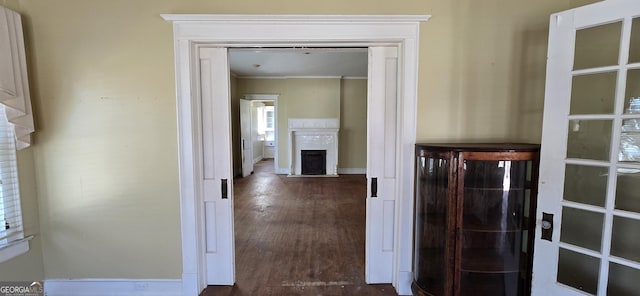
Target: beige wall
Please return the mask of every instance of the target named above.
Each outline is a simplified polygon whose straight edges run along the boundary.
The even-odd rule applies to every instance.
[[[367,146],[367,80],[363,79],[343,79],[341,82],[341,99],[340,118],[341,124],[339,134],[339,159],[338,168],[366,168]]]
[[[418,141],[434,141],[470,139],[539,141],[541,121],[549,14],[586,2],[570,0],[397,0],[309,1],[275,0],[266,4],[262,1],[94,0],[62,0],[56,1],[20,0],[11,2],[25,17],[34,109],[38,128],[34,153],[35,178],[25,181],[36,183],[45,278],[179,278],[181,273],[180,232],[172,27],[158,16],[162,13],[298,14],[431,14],[434,18],[421,25],[418,102]],[[36,252],[27,257],[38,264]]]

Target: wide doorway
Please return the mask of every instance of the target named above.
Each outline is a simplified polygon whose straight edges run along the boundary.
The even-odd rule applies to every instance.
[[[224,286],[209,286],[203,295],[224,293],[249,295],[267,293],[282,295],[305,294],[376,294],[395,291],[391,285],[366,286],[365,276],[365,234],[367,182],[366,178],[367,130],[367,100],[368,48],[229,48],[228,53],[230,73],[230,88],[232,132],[232,142],[238,146],[234,151],[234,210],[236,282],[233,288]],[[327,121],[336,121],[336,128],[329,131],[318,126],[308,129],[295,126],[296,121],[314,125]],[[301,161],[301,170],[296,172],[294,161]],[[336,141],[335,145],[326,145],[321,141]],[[276,101],[265,101],[271,97]]]
[[[180,164],[180,187],[183,252],[183,294],[196,295],[208,284],[230,285],[235,282],[235,247],[233,237],[233,186],[229,181],[232,177],[229,117],[227,48],[275,44],[282,46],[350,46],[369,47],[369,61],[374,57],[374,67],[369,66],[369,95],[368,112],[378,113],[368,125],[369,143],[367,166],[367,191],[365,273],[367,283],[392,283],[401,295],[408,293],[411,280],[411,226],[412,198],[413,152],[415,140],[415,120],[417,81],[417,42],[419,22],[427,20],[429,16],[284,16],[164,15],[165,19],[173,21],[175,34]]]

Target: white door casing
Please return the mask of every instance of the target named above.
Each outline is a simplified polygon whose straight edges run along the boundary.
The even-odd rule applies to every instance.
[[[211,285],[232,285],[235,281],[234,256],[233,205],[233,173],[232,166],[230,116],[229,68],[226,48],[207,48],[201,47],[199,51],[200,87],[200,96],[202,115],[202,183],[204,219],[204,230],[206,273],[206,284]]]
[[[252,128],[252,109],[251,102],[242,98],[240,101],[240,146],[241,150],[242,172],[242,176],[245,177],[249,176],[253,170],[253,153],[252,149],[253,145]]]
[[[624,113],[625,91],[628,70],[640,69],[640,63],[628,63],[632,18],[640,16],[640,2],[633,0],[609,0],[551,15],[547,70],[539,185],[532,286],[532,295],[589,295],[584,287],[573,287],[558,280],[560,252],[575,254],[594,262],[596,275],[592,283],[597,286],[597,295],[608,295],[609,268],[613,263],[640,271],[640,263],[611,255],[613,218],[618,217],[640,220],[640,214],[616,209],[616,186],[619,169],[640,170],[640,164],[618,161],[621,127],[625,119],[640,117]],[[621,21],[621,34],[615,34],[620,47],[617,61],[609,65],[574,69],[577,31],[609,24]],[[572,113],[571,97],[578,91],[572,89],[576,77],[604,73],[610,73],[617,77],[614,88],[613,110],[609,112],[598,112]],[[605,159],[594,159],[587,157],[568,157],[568,147],[569,133],[580,131],[580,122],[584,125],[591,121],[611,121],[611,135],[607,145],[609,153]],[[606,189],[601,206],[575,200],[565,192],[565,180],[580,178],[571,173],[565,174],[567,166],[597,168],[607,171],[599,176],[604,178]],[[578,211],[602,218],[602,231],[598,231],[600,247],[592,249],[562,238],[568,234],[562,233],[563,210]],[[551,226],[553,230],[551,241],[541,239],[543,213],[554,214]],[[581,237],[594,235],[585,224],[577,231]],[[579,219],[577,223],[587,223],[589,219]],[[592,44],[598,44],[599,40],[592,40]],[[585,270],[589,269],[584,266],[578,269]]]
[[[393,279],[393,263],[395,212],[396,198],[395,194],[396,184],[396,152],[397,74],[397,62],[398,56],[396,47],[370,47],[368,57],[367,143],[367,170],[368,190],[366,206],[366,230],[365,279],[367,283],[390,283]]]
[[[288,47],[311,46],[334,47],[352,47],[389,46],[398,48],[397,119],[392,129],[396,131],[395,141],[396,157],[395,178],[397,182],[392,192],[395,199],[393,214],[386,213],[393,218],[392,283],[400,295],[410,294],[412,245],[414,151],[416,127],[418,30],[420,22],[428,20],[429,16],[368,16],[276,15],[163,15],[164,20],[173,21],[175,46],[180,182],[181,218],[183,262],[183,295],[197,295],[207,284],[207,267],[205,263],[204,218],[202,184],[198,167],[203,163],[199,144],[203,140],[199,125],[201,109],[194,87],[198,86],[198,47],[205,45],[209,47],[223,47],[276,46]]]

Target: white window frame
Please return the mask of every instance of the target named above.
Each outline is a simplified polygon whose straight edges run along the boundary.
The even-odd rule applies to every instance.
[[[8,123],[5,115],[4,106],[0,104],[0,132],[4,138],[8,140],[9,146],[4,149],[0,148],[1,151],[0,156],[0,201],[2,207],[0,210],[4,211],[9,205],[11,199],[12,207],[14,207],[14,214],[13,221],[11,221],[12,226],[18,230],[8,235],[8,230],[5,234],[5,219],[0,220],[0,259],[0,263],[7,261],[20,255],[26,253],[29,249],[29,241],[32,237],[24,238],[24,223],[21,206],[21,198],[19,186],[15,136],[13,126]],[[6,176],[16,181],[8,184],[2,184],[2,179]],[[3,195],[7,190],[2,186],[12,186],[8,191],[14,192],[5,198]],[[4,219],[5,213],[1,214]]]
[[[264,111],[264,119],[265,131],[274,131],[275,123],[275,107],[273,106],[264,106],[263,113]],[[268,113],[271,112],[271,120],[269,120],[269,118]],[[271,127],[269,127],[269,123],[271,123]]]

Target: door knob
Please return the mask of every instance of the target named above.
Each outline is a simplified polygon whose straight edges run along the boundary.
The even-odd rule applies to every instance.
[[[552,241],[553,227],[553,214],[543,212],[543,216],[541,225],[542,231],[542,233],[541,238],[545,240]]]

